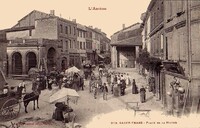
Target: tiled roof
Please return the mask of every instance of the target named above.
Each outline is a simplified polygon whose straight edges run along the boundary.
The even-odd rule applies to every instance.
[[[20,31],[34,29],[36,27],[34,26],[25,26],[27,27],[23,27],[11,28],[0,30],[0,32],[9,32]]]
[[[116,42],[117,43],[113,43],[110,45],[115,46],[141,46],[142,44],[142,36],[138,36],[136,37],[128,38],[128,39]]]

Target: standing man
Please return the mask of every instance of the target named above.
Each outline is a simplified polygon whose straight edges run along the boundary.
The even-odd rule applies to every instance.
[[[146,91],[143,85],[140,89],[140,99],[141,103],[144,103],[146,100]]]
[[[126,84],[124,79],[121,79],[121,96],[125,95]]]
[[[108,90],[108,88],[105,82],[103,85],[103,100],[107,100]]]

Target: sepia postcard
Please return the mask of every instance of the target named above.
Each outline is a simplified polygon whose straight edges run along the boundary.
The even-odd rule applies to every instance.
[[[200,45],[198,45],[200,38],[200,0],[85,0],[28,0],[18,0],[16,1],[8,0],[6,1],[1,1],[0,16],[0,111],[0,128],[117,128],[200,128],[199,116],[200,110]]]

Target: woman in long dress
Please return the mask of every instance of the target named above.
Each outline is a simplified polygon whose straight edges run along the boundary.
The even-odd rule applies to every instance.
[[[141,103],[144,103],[146,100],[146,91],[143,85],[140,89],[140,99]]]

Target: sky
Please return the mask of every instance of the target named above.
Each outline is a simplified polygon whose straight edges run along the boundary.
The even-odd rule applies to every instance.
[[[3,29],[9,28],[15,25],[19,20],[32,11],[36,10],[47,13],[50,13],[50,10],[55,10],[55,15],[56,15],[69,20],[76,19],[76,22],[83,25],[96,27],[100,29],[107,34],[108,38],[113,34],[118,31],[122,29],[122,24],[125,24],[126,27],[138,22],[142,22],[140,18],[142,13],[146,12],[148,6],[151,0],[6,0],[1,2],[0,13],[1,18],[0,19],[0,30]],[[98,8],[106,8],[106,10],[88,10],[93,7]]]

